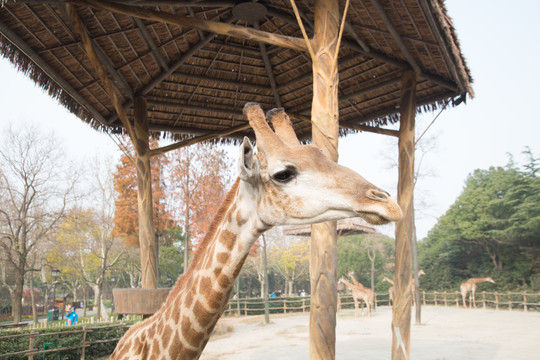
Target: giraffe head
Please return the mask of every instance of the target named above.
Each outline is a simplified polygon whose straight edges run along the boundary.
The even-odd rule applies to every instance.
[[[422,276],[420,275],[425,275],[425,273],[421,268],[418,273],[418,277]]]
[[[489,282],[495,284],[494,280],[490,277],[487,277],[486,280],[486,282]]]
[[[240,179],[250,185],[258,195],[258,206],[256,210],[262,222],[270,226],[293,224],[306,224],[352,217],[361,217],[370,223],[378,225],[402,219],[402,211],[393,198],[386,192],[373,185],[355,172],[330,160],[315,145],[302,145],[298,140],[287,115],[282,109],[275,109],[268,112],[267,117],[272,122],[274,132],[270,127],[260,106],[255,103],[247,103],[244,108],[244,113],[255,133],[258,151],[256,155],[249,140],[245,138],[242,145],[239,162]]]

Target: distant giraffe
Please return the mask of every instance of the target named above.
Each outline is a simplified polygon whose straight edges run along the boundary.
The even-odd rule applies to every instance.
[[[393,280],[388,278],[389,277],[384,277],[383,280],[391,284],[392,285],[388,288],[389,300],[389,305],[393,304],[394,286],[394,282]]]
[[[489,282],[495,284],[494,280],[490,277],[486,277],[484,278],[471,278],[460,285],[460,287],[463,303],[463,307],[467,309],[466,298],[467,295],[470,291],[470,301],[469,299],[470,304],[476,308],[475,295],[476,287],[478,283]]]
[[[362,301],[366,304],[367,312],[367,316],[370,316],[371,312],[371,308],[373,305],[373,292],[371,289],[367,288],[361,284],[354,284],[348,281],[343,277],[339,279],[338,283],[342,283],[346,285],[352,292],[353,299],[355,304],[355,317],[357,316],[359,307],[360,301]],[[362,316],[364,313],[364,309],[362,305]]]
[[[348,276],[351,280],[353,284],[358,286],[369,292],[371,292],[372,296],[372,298],[371,302],[373,309],[375,306],[375,292],[370,288],[366,287],[356,279],[354,275],[354,271],[349,271],[347,274]]]
[[[393,303],[394,290],[395,288],[394,284],[394,280],[387,278],[389,277],[384,277],[383,280],[391,284],[393,286],[390,286],[388,290],[389,296],[389,303]],[[410,290],[413,303],[414,306],[416,306],[415,286],[414,279],[412,277],[411,282]],[[420,275],[425,275],[425,273],[421,268],[418,273],[418,277],[422,276]]]

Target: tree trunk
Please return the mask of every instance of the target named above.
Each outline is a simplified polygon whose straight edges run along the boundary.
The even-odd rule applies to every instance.
[[[320,148],[327,157],[333,161],[338,162],[338,139],[339,135],[338,110],[338,72],[337,61],[340,14],[338,1],[316,0],[314,10],[314,29],[312,62],[313,74],[312,125],[312,136],[314,145]],[[335,359],[337,292],[337,246],[336,221],[312,225],[310,272],[312,299],[310,310],[310,360],[330,360]]]
[[[22,314],[22,302],[24,283],[24,272],[22,275],[19,271],[16,275],[15,284],[13,291],[9,294],[11,295],[12,311],[13,322],[18,324],[21,320]]]
[[[403,73],[402,80],[402,90],[400,105],[399,158],[398,203],[403,213],[403,219],[397,222],[395,231],[396,237],[396,269],[394,291],[394,302],[392,320],[392,330],[393,334],[392,347],[392,360],[404,360],[410,358],[411,291],[411,239],[414,231],[413,206],[414,178],[414,154],[415,116],[416,106],[415,102],[416,94],[416,74],[412,71],[408,70]]]
[[[154,228],[153,217],[152,187],[151,170],[149,148],[149,139],[146,102],[144,98],[140,97],[136,97],[134,102],[135,114],[135,133],[137,138],[131,140],[138,142],[140,146],[134,146],[142,150],[137,152],[136,164],[137,174],[139,237],[141,261],[142,283],[142,288],[153,289],[157,288],[157,269],[156,256],[157,252],[156,245],[156,237]]]
[[[30,273],[29,286],[31,296],[32,316],[33,320],[33,324],[36,325],[38,324],[38,319],[37,308],[35,298],[33,283],[33,273]]]

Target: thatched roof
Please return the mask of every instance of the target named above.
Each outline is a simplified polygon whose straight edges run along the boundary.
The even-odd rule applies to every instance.
[[[133,117],[133,96],[142,95],[148,100],[150,130],[154,133],[178,138],[183,134],[197,135],[218,132],[247,124],[241,110],[246,102],[257,101],[266,110],[277,106],[284,107],[292,119],[299,135],[307,139],[311,131],[312,67],[309,55],[301,49],[303,37],[288,0],[260,0],[257,4],[261,18],[254,23],[256,13],[250,13],[246,21],[233,0],[151,1],[136,0],[109,2],[88,0],[71,2],[83,30],[90,38],[102,63],[119,94],[119,99],[129,118]],[[364,1],[351,0],[341,47],[339,65],[340,125],[343,132],[365,130],[362,126],[378,127],[398,121],[401,73],[406,69],[414,69],[419,76],[417,87],[418,111],[435,109],[447,104],[456,105],[472,94],[471,77],[460,50],[455,31],[441,0]],[[96,128],[111,133],[125,132],[112,102],[85,49],[62,0],[4,0],[0,12],[0,54],[7,58],[73,113]],[[313,35],[313,3],[309,0],[296,0],[309,37]],[[286,47],[265,42],[268,35],[294,40]],[[235,139],[248,134],[251,130],[243,128],[229,136]],[[346,1],[340,1],[340,9],[344,9]],[[106,10],[103,6],[117,6]]]
[[[360,218],[350,218],[337,221],[337,230],[338,236],[345,236],[359,234],[368,234],[376,232],[375,228]],[[288,226],[284,227],[283,231],[284,235],[295,236],[311,236],[311,225],[296,225],[292,226]]]

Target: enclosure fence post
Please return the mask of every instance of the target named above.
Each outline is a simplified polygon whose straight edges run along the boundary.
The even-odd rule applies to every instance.
[[[446,307],[448,306],[447,299],[447,293],[446,291],[443,293],[444,305]]]
[[[499,296],[498,292],[495,292],[495,296],[496,310],[499,310]]]
[[[246,317],[247,315],[247,302],[248,301],[244,302],[244,313]]]
[[[484,291],[482,291],[482,299],[483,309],[486,309],[486,303],[485,298],[486,292]]]
[[[523,306],[524,312],[527,312],[528,311],[527,302],[527,295],[524,291],[523,296]]]
[[[424,289],[423,294],[423,305],[426,305],[426,293]]]
[[[81,360],[85,360],[85,352],[86,346],[85,346],[87,334],[87,327],[85,326],[83,326],[83,332],[82,347],[81,356]]]
[[[302,302],[302,311],[304,314],[305,310],[305,299],[303,299]]]
[[[512,293],[508,292],[508,294],[509,302],[508,300],[509,311],[512,311]]]
[[[30,351],[35,350],[34,347],[35,344],[34,339],[34,335],[35,334],[31,333],[29,339],[29,345],[28,350]],[[28,360],[33,360],[34,358],[34,357],[33,353],[29,353],[31,354],[28,354]]]
[[[284,314],[286,314],[287,308],[287,302],[285,298],[283,302],[284,310]]]
[[[456,307],[460,308],[459,307],[459,292],[456,291],[455,293],[456,295]]]

